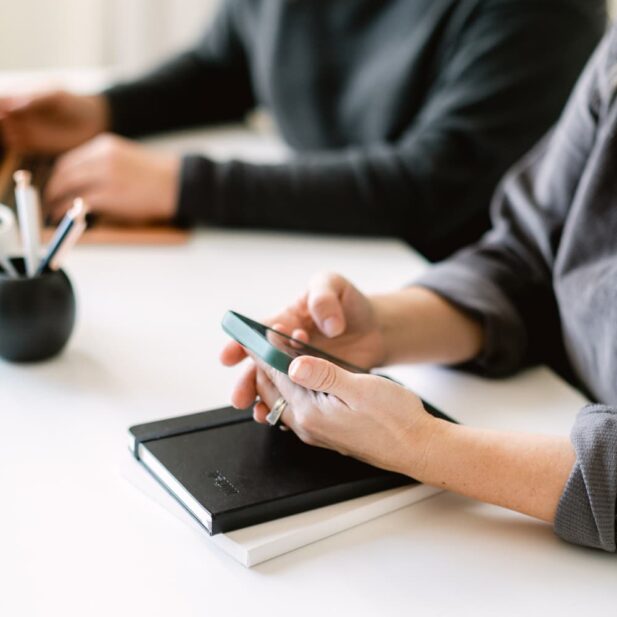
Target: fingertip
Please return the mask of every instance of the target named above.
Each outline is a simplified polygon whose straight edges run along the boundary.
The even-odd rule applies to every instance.
[[[235,398],[232,394],[231,401],[231,406],[235,409],[243,409],[236,403]]]
[[[309,356],[301,356],[294,359],[290,365],[288,370],[288,374],[291,380],[298,385],[302,385],[310,379],[313,371],[313,366],[312,366],[314,359]]]
[[[231,399],[232,406],[236,409],[245,409],[250,406],[254,398],[243,393],[233,392]]]
[[[254,405],[253,410],[253,417],[256,422],[263,424],[267,424],[266,417],[269,412],[269,410],[266,404],[260,401]]]
[[[283,324],[279,322],[275,322],[271,327],[273,331],[274,330],[277,332],[284,334],[288,334],[288,328]]]
[[[338,336],[343,333],[344,328],[344,324],[341,318],[337,316],[330,316],[323,321],[322,329],[325,335],[331,338]]]
[[[310,339],[309,335],[307,331],[303,329],[295,329],[292,333],[292,338],[304,343],[308,343]]]
[[[220,362],[225,366],[231,367],[236,365],[246,358],[246,351],[238,344],[234,342],[227,344],[222,350],[219,355]]]

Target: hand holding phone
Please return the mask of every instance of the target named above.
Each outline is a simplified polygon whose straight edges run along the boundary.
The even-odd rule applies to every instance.
[[[267,322],[269,326],[277,323],[277,328],[314,348],[340,359],[366,369],[384,365],[386,358],[386,344],[376,308],[373,299],[365,295],[350,282],[341,276],[334,274],[323,274],[313,278],[304,294]],[[227,366],[233,366],[241,362],[246,356],[244,349],[236,343],[229,343],[221,352],[221,362]]]
[[[287,375],[289,366],[296,357],[307,355],[320,358],[333,363],[350,372],[355,373],[367,374],[369,371],[352,364],[310,345],[309,345],[233,311],[228,311],[224,316],[222,323],[223,329],[237,342],[270,366]],[[453,420],[423,400],[424,408],[432,415],[449,421]],[[381,375],[379,376],[390,381],[396,381],[387,376]]]
[[[361,368],[287,335],[233,311],[228,311],[223,318],[222,327],[230,336],[246,349],[277,370],[286,374],[293,359],[299,356],[308,355],[321,358],[334,363],[351,372],[358,373],[368,372]]]

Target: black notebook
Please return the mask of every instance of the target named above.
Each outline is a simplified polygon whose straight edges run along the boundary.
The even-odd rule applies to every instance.
[[[415,482],[408,477],[379,469],[329,450],[306,445],[291,432],[255,423],[252,418],[252,411],[224,408],[130,427],[132,453],[156,479],[212,534],[225,532]],[[445,419],[450,419],[431,407],[431,413]]]

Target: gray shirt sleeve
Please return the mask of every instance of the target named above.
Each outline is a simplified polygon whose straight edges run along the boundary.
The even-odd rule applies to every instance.
[[[540,360],[546,361],[538,348],[553,349],[561,345],[560,318],[553,290],[553,273],[557,249],[577,188],[585,180],[587,163],[591,158],[598,134],[601,107],[606,100],[606,76],[617,55],[617,30],[599,49],[581,80],[561,122],[553,133],[515,169],[498,193],[493,209],[494,227],[481,242],[431,270],[418,283],[433,290],[483,323],[485,331],[485,349],[472,365],[487,374],[502,375],[515,371],[532,361],[534,349]],[[554,528],[560,537],[570,542],[615,552],[617,481],[617,408],[592,404],[582,410],[572,430],[571,438],[576,454],[576,461],[559,503]],[[551,323],[555,325],[555,332],[548,332]]]
[[[577,459],[558,506],[554,528],[557,535],[569,542],[613,552],[617,550],[616,539],[617,461],[617,408],[597,405],[590,405],[581,411],[571,433],[571,439],[575,449]]]
[[[483,374],[498,376],[510,374],[532,363],[540,361],[551,364],[563,355],[558,311],[552,284],[552,271],[563,225],[593,147],[597,129],[598,85],[610,42],[608,37],[599,48],[582,77],[556,129],[516,166],[506,178],[496,195],[492,207],[493,229],[478,243],[432,269],[415,283],[433,290],[461,309],[473,315],[485,325],[485,349],[471,366]],[[554,324],[553,331],[547,329],[547,324]],[[553,352],[554,358],[546,355]]]

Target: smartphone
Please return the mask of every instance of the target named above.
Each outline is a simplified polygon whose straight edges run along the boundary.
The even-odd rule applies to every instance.
[[[367,373],[368,371],[333,356],[319,349],[284,334],[233,311],[228,311],[224,316],[222,322],[223,330],[241,345],[272,367],[281,372],[287,374],[290,365],[294,358],[305,355],[318,357],[329,361],[351,372],[358,373]]]

